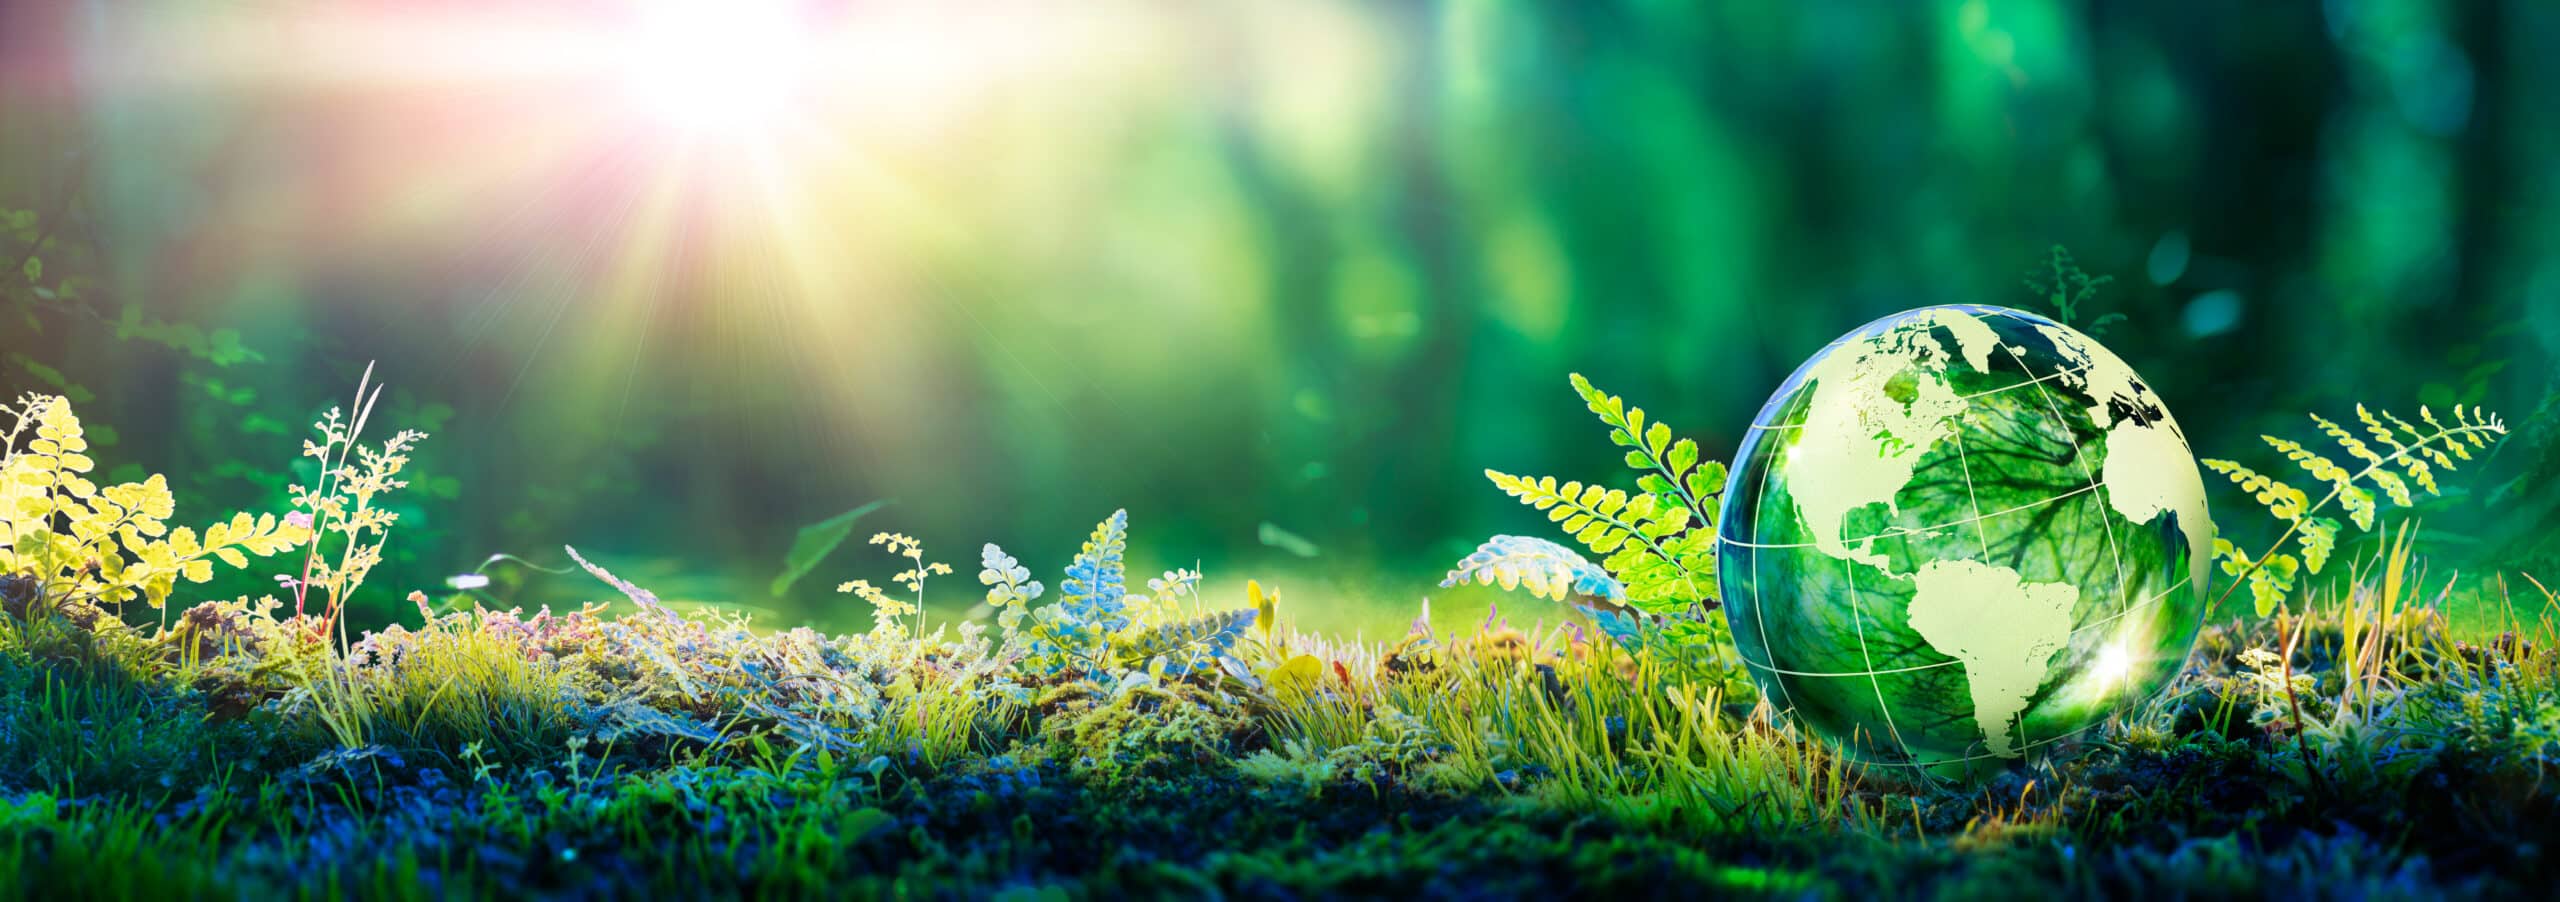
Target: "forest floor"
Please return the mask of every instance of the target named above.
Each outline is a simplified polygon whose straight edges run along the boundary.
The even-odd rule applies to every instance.
[[[371,635],[342,654],[306,625],[231,604],[202,605],[156,633],[92,617],[13,606],[0,633],[0,892],[16,897],[537,896],[1475,897],[1544,894],[1656,898],[1715,893],[1856,898],[2079,895],[2500,896],[2538,894],[2558,870],[2542,843],[2559,834],[2560,656],[2549,626],[2455,640],[2432,613],[2356,609],[2207,629],[2188,672],[2160,697],[2067,754],[1973,783],[1913,783],[1852,764],[1676,668],[1504,628],[1362,648],[1279,631],[1238,630],[1233,668],[1033,669],[976,629],[916,638],[895,626],[849,637],[751,630],[713,615],[658,610],[641,591],[635,613],[456,613]]]

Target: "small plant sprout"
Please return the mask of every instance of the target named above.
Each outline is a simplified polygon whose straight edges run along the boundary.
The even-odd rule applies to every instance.
[[[1149,608],[1167,614],[1180,610],[1186,615],[1197,614],[1200,608],[1197,587],[1202,575],[1197,569],[1177,568],[1147,581],[1149,592]]]
[[[892,598],[867,580],[852,580],[839,585],[836,591],[855,595],[873,606],[877,628],[893,633],[903,629],[897,619],[913,613],[916,619],[913,636],[924,636],[924,584],[932,576],[953,573],[948,564],[926,561],[919,541],[905,534],[882,532],[871,537],[870,544],[881,546],[892,554],[909,560],[909,567],[891,578],[914,595],[912,602]]]

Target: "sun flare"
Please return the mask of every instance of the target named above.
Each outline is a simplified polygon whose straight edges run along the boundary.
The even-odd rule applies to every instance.
[[[622,83],[635,110],[647,120],[690,138],[751,138],[768,131],[794,114],[806,89],[814,52],[809,24],[796,4],[772,1],[720,4],[662,0],[640,7],[619,48]]]

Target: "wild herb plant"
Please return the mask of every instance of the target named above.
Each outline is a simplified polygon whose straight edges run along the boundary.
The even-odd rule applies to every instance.
[[[1031,603],[1042,595],[1044,588],[1040,582],[1031,578],[1030,570],[993,543],[986,543],[982,549],[982,569],[978,576],[980,583],[988,587],[984,602],[999,612],[997,618],[1004,636],[1009,639],[1018,629]]]
[[[2260,438],[2329,489],[2317,502],[2293,485],[2230,460],[2205,459],[2204,466],[2229,478],[2286,528],[2265,550],[2252,556],[2227,539],[2216,538],[2214,554],[2225,574],[2235,578],[2216,603],[2246,581],[2259,616],[2267,616],[2283,605],[2303,571],[2318,575],[2336,550],[2340,524],[2335,519],[2318,515],[2337,503],[2359,531],[2372,531],[2379,513],[2375,490],[2397,507],[2414,507],[2413,483],[2430,495],[2439,494],[2436,470],[2450,471],[2508,433],[2501,419],[2477,408],[2453,407],[2451,424],[2439,422],[2431,410],[2421,406],[2420,427],[2386,410],[2378,415],[2359,403],[2356,416],[2374,441],[2368,444],[2347,428],[2316,414],[2309,415],[2321,431],[2363,466],[2352,471],[2300,443],[2269,435]],[[2287,551],[2289,538],[2299,542],[2300,558]]]
[[[320,439],[304,441],[303,456],[318,460],[322,468],[313,486],[294,485],[289,489],[298,519],[312,530],[315,538],[307,547],[300,575],[288,582],[295,595],[295,616],[306,615],[309,592],[316,587],[324,596],[317,627],[324,635],[336,627],[343,644],[343,616],[348,600],[382,558],[382,550],[398,514],[375,504],[380,496],[408,485],[400,476],[408,461],[408,450],[426,434],[405,429],[375,447],[362,444],[362,437],[383,387],[371,382],[372,368],[369,364],[359,382],[350,417],[334,406],[312,425]],[[335,536],[334,558],[328,545]]]

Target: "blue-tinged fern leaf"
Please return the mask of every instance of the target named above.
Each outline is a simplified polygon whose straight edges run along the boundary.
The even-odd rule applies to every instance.
[[[1166,624],[1139,633],[1125,644],[1121,651],[1124,660],[1141,661],[1153,658],[1165,658],[1164,672],[1171,674],[1187,673],[1199,665],[1230,653],[1234,644],[1255,621],[1258,612],[1253,609],[1240,609],[1209,614],[1188,621]]]
[[[1126,546],[1127,512],[1122,508],[1098,525],[1089,540],[1067,569],[1061,591],[1066,615],[1081,623],[1099,628],[1106,632],[1119,630],[1128,624],[1121,612],[1126,593],[1124,555]]]
[[[1490,538],[1448,573],[1441,586],[1452,587],[1471,582],[1514,589],[1525,585],[1534,596],[1563,602],[1576,595],[1622,604],[1626,601],[1625,587],[1601,567],[1559,543],[1531,537],[1500,535]]]

